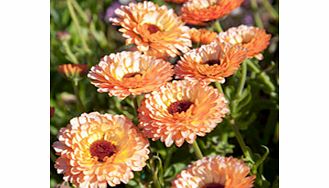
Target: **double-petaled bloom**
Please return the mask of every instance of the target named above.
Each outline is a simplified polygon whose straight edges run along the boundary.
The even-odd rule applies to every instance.
[[[148,148],[149,144],[147,139],[141,134],[129,119],[121,115],[101,114],[95,112],[87,114],[83,114],[79,117],[73,118],[67,127],[61,129],[58,135],[58,140],[53,145],[56,152],[60,156],[55,163],[55,167],[58,173],[64,174],[63,179],[72,183],[78,187],[105,188],[109,185],[114,186],[122,182],[126,183],[133,178],[133,171],[141,171],[146,164],[148,157],[149,150]]]
[[[182,52],[184,53],[188,51],[191,46],[191,41],[188,32],[188,27],[184,25],[183,21],[174,13],[173,9],[169,9],[165,6],[159,6],[149,1],[145,1],[142,3],[136,3],[138,4],[131,3],[127,6],[123,6],[115,11],[117,17],[109,19],[115,25],[119,25],[123,28],[118,29],[123,33],[123,37],[127,38],[126,41],[127,44],[135,44],[139,50],[149,55],[160,57],[165,57],[169,56],[174,57]]]
[[[234,27],[229,29],[225,32],[218,33],[221,40],[228,42],[234,45],[239,44],[237,45],[241,45],[248,50],[247,57],[250,58],[255,57],[260,60],[263,58],[261,52],[267,48],[270,42],[271,35],[266,33],[264,29],[258,28],[251,26],[241,25],[238,27]]]
[[[158,90],[146,95],[139,109],[139,127],[145,135],[154,141],[159,139],[168,147],[175,143],[179,148],[186,141],[191,144],[194,142],[197,136],[204,136],[213,130],[222,119],[229,111],[227,105],[227,101],[222,94],[212,87],[201,84],[197,82],[193,82],[186,80],[181,80],[179,81],[174,81],[163,86]]]
[[[82,75],[87,73],[88,71],[88,66],[85,64],[61,64],[63,65],[59,65],[58,69],[58,73],[59,72],[64,75],[68,78],[70,79],[77,78]]]
[[[182,12],[182,18],[186,23],[196,25],[204,25],[207,23],[206,22],[218,19],[228,14],[235,9],[240,6],[243,1],[244,0],[190,0],[184,4],[183,5],[181,10]]]
[[[238,45],[232,45],[228,43],[222,42],[219,38],[215,38],[217,39],[208,45],[204,45],[197,49],[194,49],[185,54],[177,64],[175,67],[175,71],[176,77],[182,79],[182,78],[196,80],[207,84],[211,82],[217,81],[223,83],[226,77],[230,76],[236,72],[240,66],[241,63],[245,60],[247,51],[246,49]]]
[[[193,43],[204,44],[208,44],[214,41],[217,36],[217,33],[206,29],[199,29],[191,28],[189,31],[190,36]]]
[[[204,157],[203,159],[196,161],[189,165],[187,169],[183,170],[172,182],[172,188],[249,188],[253,187],[253,182],[256,176],[248,176],[250,169],[244,162],[238,159],[231,157],[211,156],[213,157]]]
[[[153,56],[143,55],[138,51],[134,52],[124,52],[126,51],[115,54],[111,54],[108,56],[103,57],[99,64],[91,68],[91,70],[87,76],[91,79],[91,83],[97,87],[98,87],[98,92],[107,92],[111,96],[116,96],[122,99],[126,97],[131,94],[134,95],[139,95],[143,93],[147,93],[155,90],[166,83],[166,82],[171,80],[174,72],[173,67],[170,63],[161,59],[157,59]]]

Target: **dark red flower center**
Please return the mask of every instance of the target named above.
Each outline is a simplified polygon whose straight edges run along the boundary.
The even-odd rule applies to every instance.
[[[93,142],[90,147],[90,152],[93,157],[97,157],[98,161],[100,162],[104,162],[105,157],[110,157],[115,153],[116,149],[115,145],[107,141],[103,140],[100,140]]]
[[[134,72],[132,73],[128,73],[123,76],[123,78],[132,78],[138,75],[141,76],[142,76],[142,74],[138,72]]]
[[[168,112],[171,114],[185,112],[188,110],[193,103],[189,101],[177,101],[173,103],[168,107]]]
[[[220,60],[216,60],[218,59],[214,60],[209,60],[204,63],[204,64],[208,64],[210,66],[216,65],[214,64],[220,65]]]
[[[156,33],[156,32],[160,31],[159,27],[153,24],[147,24],[147,30],[152,34]]]
[[[201,188],[224,188],[225,186],[221,184],[217,183],[211,183],[207,184]]]

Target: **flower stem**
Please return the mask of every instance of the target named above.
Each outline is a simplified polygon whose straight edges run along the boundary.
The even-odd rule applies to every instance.
[[[231,124],[235,134],[235,136],[243,153],[246,158],[251,160],[252,159],[248,149],[243,139],[238,127],[235,122],[234,119],[230,119],[229,122]]]
[[[195,140],[192,145],[194,149],[195,155],[196,155],[198,159],[202,159],[203,157],[203,155],[198,145],[197,140]]]
[[[216,30],[219,34],[219,32],[223,32],[223,29],[222,28],[219,20],[216,20],[213,25],[212,27],[215,29],[215,32]]]
[[[271,95],[275,95],[275,89],[276,89],[274,85],[271,81],[269,76],[264,72],[263,72],[249,59],[247,59],[246,62],[248,67],[254,72],[258,75],[259,75],[259,78],[263,83],[264,84],[268,87],[271,93]]]
[[[240,97],[241,95],[245,84],[247,72],[247,66],[245,61],[243,64],[242,62],[241,68],[242,72],[241,73],[241,78],[239,82],[238,88],[235,96],[236,99]]]
[[[73,6],[77,11],[78,13],[85,23],[88,23],[88,17],[77,2],[75,1],[77,0],[71,0]]]
[[[138,115],[138,106],[139,108],[138,103],[138,96],[136,96],[132,99],[133,101],[133,102],[135,110],[136,116]]]
[[[80,97],[79,91],[79,87],[78,83],[79,83],[78,79],[74,79],[72,82],[75,96],[76,96],[77,100],[77,107],[80,112],[86,111],[85,110],[85,108]]]
[[[263,5],[265,8],[270,14],[273,18],[273,19],[278,20],[279,16],[277,12],[272,6],[269,2],[268,0],[262,0]]]
[[[253,14],[255,21],[257,27],[264,28],[264,26],[259,13],[258,12],[258,7],[257,0],[251,0],[251,6],[253,13]]]
[[[219,93],[223,93],[223,90],[220,83],[216,81],[215,83],[214,81],[216,88],[221,92]]]
[[[71,62],[75,64],[79,64],[77,59],[71,50],[69,46],[67,41],[63,41],[63,43],[64,49],[69,58]]]
[[[82,34],[80,24],[75,12],[72,5],[72,0],[67,0],[67,4],[69,11],[71,17],[78,33],[80,37],[82,44],[83,49],[88,53],[90,53],[91,52],[87,44],[83,35]]]

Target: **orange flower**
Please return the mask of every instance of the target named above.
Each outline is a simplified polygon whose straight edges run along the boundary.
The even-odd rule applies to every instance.
[[[177,78],[183,78],[201,81],[207,83],[217,81],[224,83],[226,77],[230,76],[234,74],[246,57],[246,50],[240,46],[233,46],[230,44],[221,42],[218,37],[217,39],[209,45],[204,45],[197,49],[194,49],[185,54],[177,64],[175,68],[175,73]]]
[[[63,74],[68,78],[75,78],[87,73],[88,67],[86,64],[61,64],[63,65],[59,65],[58,69],[58,73],[59,72]]]
[[[88,114],[85,113],[78,117],[71,119],[70,123],[66,128],[62,128],[58,135],[58,140],[53,145],[56,152],[60,157],[56,160],[55,167],[58,173],[64,173],[63,181],[69,181],[78,187],[106,187],[107,185],[114,186],[122,182],[127,184],[129,180],[133,178],[133,171],[141,171],[146,164],[145,162],[148,158],[149,148],[148,150],[149,143],[135,127],[131,121],[122,115],[100,114],[96,111]]]
[[[163,86],[158,90],[146,95],[139,110],[139,128],[141,128],[144,135],[150,138],[154,141],[159,139],[168,147],[175,143],[179,148],[186,141],[191,144],[193,143],[197,136],[203,136],[207,133],[211,132],[228,112],[227,102],[223,95],[212,87],[199,84],[198,82],[192,82],[185,80],[174,81]]]
[[[181,54],[179,51],[186,53],[191,45],[190,36],[189,38],[188,29],[181,20],[174,12],[172,9],[169,9],[164,5],[160,7],[152,2],[148,1],[143,1],[145,2],[135,4],[131,3],[127,6],[123,6],[115,11],[118,17],[119,18],[110,18],[114,25],[119,25],[123,28],[119,29],[123,34],[123,36],[127,38],[126,43],[129,44],[136,44],[138,49],[146,54],[159,57],[164,57],[169,56],[174,57]]]
[[[137,51],[135,52],[122,52],[115,54],[110,54],[109,56],[105,56],[98,65],[94,66],[89,73],[88,76],[91,80],[91,83],[98,87],[98,92],[107,92],[111,96],[116,96],[122,99],[126,97],[131,94],[134,95],[141,95],[139,94],[150,92],[157,89],[168,81],[172,79],[173,71],[173,67],[170,63],[165,61],[161,59],[157,59],[151,56],[143,55]]]
[[[183,5],[181,10],[182,12],[182,18],[186,23],[196,25],[205,25],[205,21],[206,22],[220,18],[228,14],[233,10],[240,6],[243,1],[244,0],[191,0],[184,4]]]
[[[189,0],[165,0],[166,2],[170,2],[180,4],[187,2]]]
[[[263,57],[261,53],[264,49],[266,49],[270,42],[271,35],[266,33],[264,29],[253,27],[251,26],[241,25],[238,27],[231,28],[224,32],[219,33],[219,37],[223,40],[235,45],[235,44],[239,44],[246,48],[248,51],[247,55],[249,59],[250,58],[255,57],[260,60],[264,58]]]
[[[217,33],[206,29],[197,29],[193,28],[189,30],[189,32],[192,42],[196,43],[207,44],[212,43],[210,42],[214,41],[217,36]]]
[[[176,178],[172,183],[172,188],[249,188],[253,187],[253,182],[256,176],[246,176],[250,173],[250,168],[240,160],[232,157],[211,156],[213,157],[204,157],[203,159],[196,161],[189,165],[187,169],[183,170]]]

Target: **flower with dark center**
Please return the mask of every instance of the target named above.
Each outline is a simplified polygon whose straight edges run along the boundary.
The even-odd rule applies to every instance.
[[[205,185],[201,188],[225,188],[222,184],[216,183],[210,183]]]
[[[204,136],[211,131],[221,122],[223,117],[227,114],[229,110],[227,106],[227,102],[222,93],[218,93],[218,90],[212,87],[204,85],[198,82],[193,82],[186,80],[181,80],[168,83],[152,93],[146,95],[138,111],[139,127],[146,136],[154,141],[159,140],[169,147],[174,143],[179,147],[182,146],[185,141],[191,144],[194,142],[197,136]]]
[[[56,154],[60,156],[55,163],[55,167],[58,173],[62,173],[64,181],[70,182],[77,187],[107,187],[107,185],[113,187],[121,183],[127,184],[133,177],[133,171],[141,171],[146,164],[146,161],[149,157],[148,141],[139,131],[128,118],[122,115],[100,114],[96,111],[88,114],[85,113],[78,117],[71,119],[70,123],[64,128],[60,129],[58,136],[58,140],[53,145]]]
[[[166,83],[172,79],[173,72],[173,65],[166,61],[152,56],[144,55],[137,51],[133,52],[124,51],[119,53],[109,55],[104,57],[99,64],[91,68],[91,70],[87,76],[91,79],[91,83],[97,87],[98,87],[98,92],[106,92],[110,96],[116,96],[122,99],[130,95],[138,95],[156,90]]]
[[[115,11],[116,17],[109,19],[115,25],[121,26],[120,31],[126,39],[126,44],[135,44],[139,50],[145,54],[165,59],[169,57],[175,57],[180,54],[188,52],[192,45],[188,31],[190,30],[181,19],[181,18],[176,15],[173,9],[168,9],[166,5],[160,6],[150,1],[144,1],[136,4],[132,3],[126,6],[122,6]]]
[[[200,48],[194,49],[185,54],[178,62],[175,67],[175,72],[176,78],[181,79],[190,79],[202,82],[206,84],[217,81],[221,83],[224,83],[226,77],[228,77],[232,75],[239,69],[240,65],[245,59],[247,55],[247,50],[240,46],[235,46],[223,41],[219,38],[216,38],[213,42],[207,45],[202,45]]]

